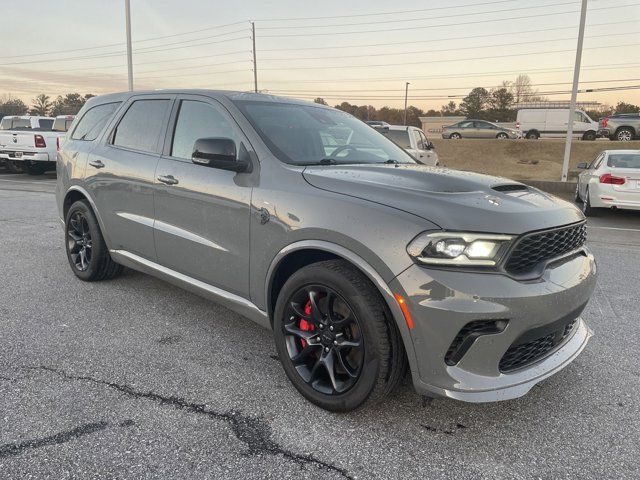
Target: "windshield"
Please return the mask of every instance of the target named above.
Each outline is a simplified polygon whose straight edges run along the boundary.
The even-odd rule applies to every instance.
[[[234,101],[248,119],[272,152],[283,162],[298,165],[374,163],[416,163],[413,159],[403,150],[370,127],[354,117],[341,111],[308,105],[253,101]]]
[[[608,166],[615,168],[625,168],[640,169],[640,154],[610,154],[608,160]]]

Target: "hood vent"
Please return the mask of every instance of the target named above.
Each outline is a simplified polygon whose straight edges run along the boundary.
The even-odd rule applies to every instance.
[[[528,187],[526,185],[522,184],[505,184],[501,185],[496,185],[492,187],[491,188],[496,191],[501,192],[511,192],[524,191],[528,191]]]

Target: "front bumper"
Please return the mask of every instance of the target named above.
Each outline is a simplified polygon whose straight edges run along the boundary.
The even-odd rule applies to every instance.
[[[592,255],[585,249],[584,253],[558,264],[550,265],[539,280],[522,282],[501,274],[481,273],[429,269],[414,265],[394,279],[390,288],[406,297],[414,323],[411,334],[418,370],[413,372],[414,386],[419,393],[435,396],[442,396],[470,402],[485,402],[511,399],[524,395],[537,383],[565,367],[583,350],[592,333],[580,317],[566,338],[543,356],[513,371],[502,372],[499,363],[508,349],[528,332],[544,328],[574,314],[579,315],[595,288],[596,266]],[[458,362],[451,366],[444,361],[447,351],[462,328],[471,322],[485,320],[508,320],[507,327],[502,332],[478,336]]]
[[[610,130],[606,129],[599,129],[597,132],[597,137],[603,137],[610,138],[611,135]]]

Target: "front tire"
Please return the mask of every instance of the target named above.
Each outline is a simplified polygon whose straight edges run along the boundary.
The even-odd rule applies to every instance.
[[[110,255],[94,213],[88,203],[82,199],[72,204],[67,213],[65,220],[65,242],[67,257],[72,270],[77,277],[85,281],[96,281],[110,279],[119,275],[123,270],[122,266],[114,262]]]
[[[596,132],[592,131],[588,131],[583,134],[582,140],[589,141],[595,141],[597,137],[597,136]]]
[[[324,409],[336,412],[345,412],[358,408],[366,402],[377,402],[396,388],[406,369],[406,357],[400,335],[384,301],[378,291],[362,273],[344,260],[331,260],[316,263],[300,269],[289,278],[280,291],[274,313],[274,337],[277,350],[286,374],[295,387],[307,400]]]
[[[585,216],[588,217],[592,217],[597,215],[597,209],[591,206],[589,190],[587,187],[585,195],[585,198],[582,205],[582,210]]]

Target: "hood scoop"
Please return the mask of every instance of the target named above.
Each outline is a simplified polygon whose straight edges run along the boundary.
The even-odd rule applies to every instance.
[[[500,185],[496,185],[491,187],[491,188],[496,191],[505,193],[514,192],[529,191],[529,186],[522,184],[504,184]]]

